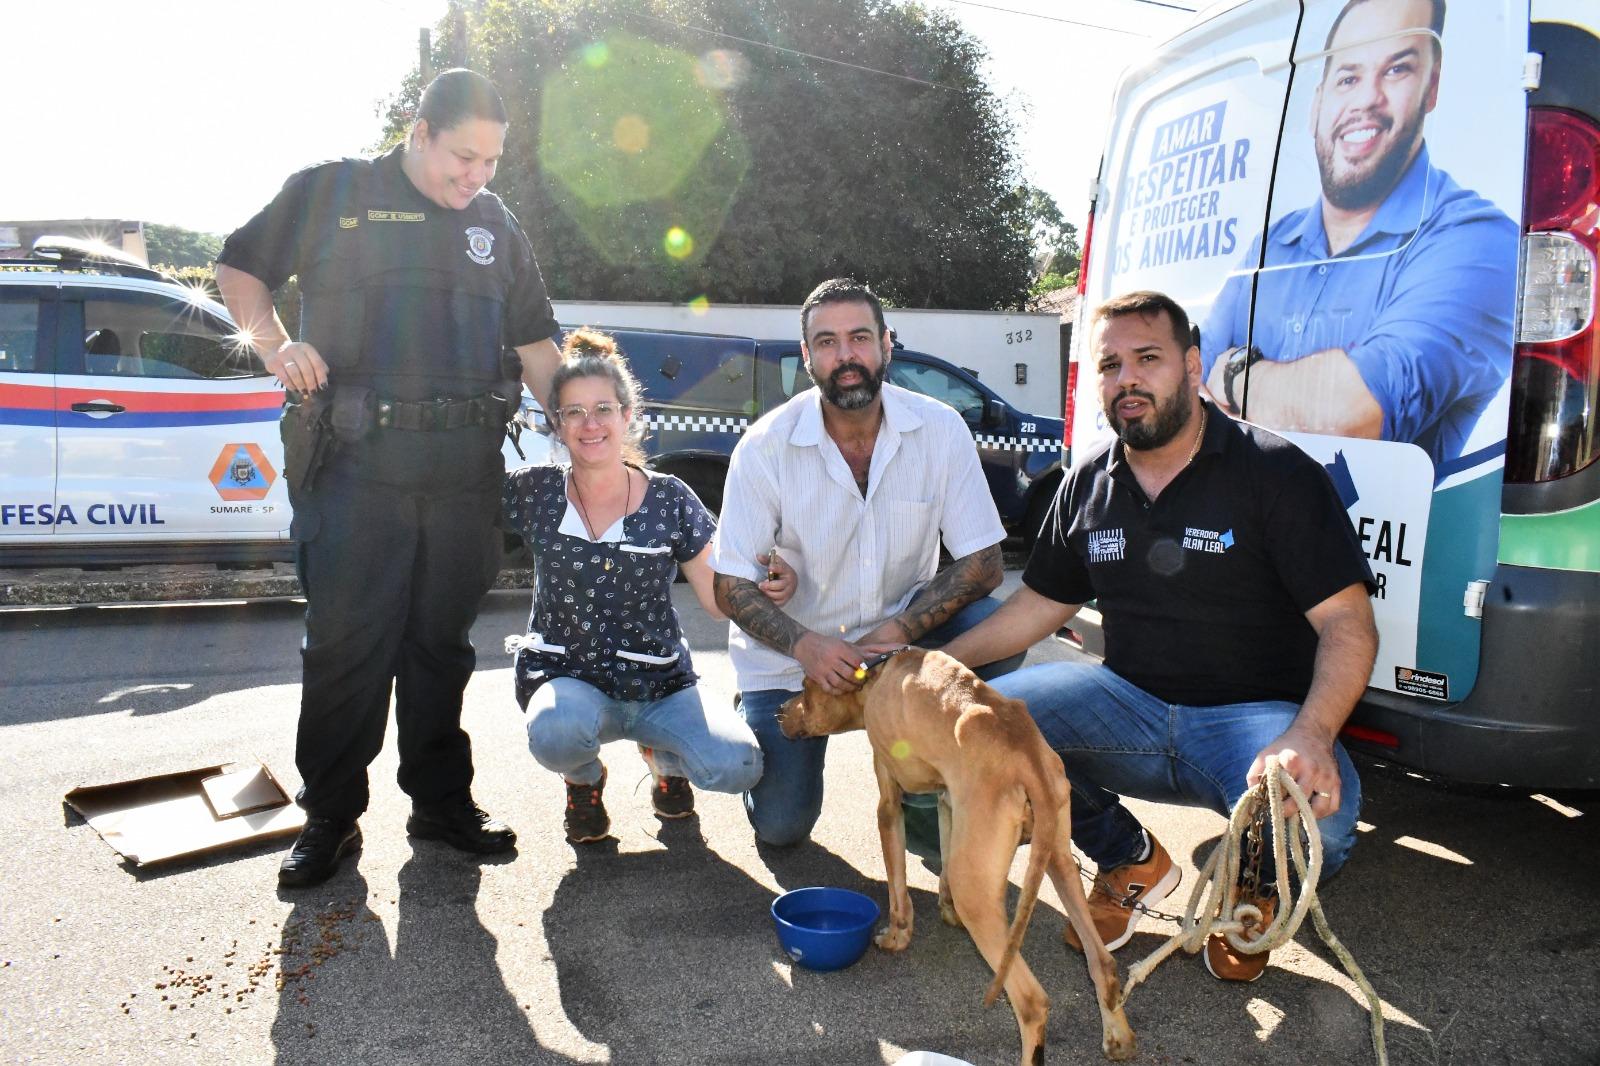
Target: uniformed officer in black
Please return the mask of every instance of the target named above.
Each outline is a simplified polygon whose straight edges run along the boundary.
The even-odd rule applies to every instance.
[[[413,800],[408,832],[479,853],[513,848],[516,834],[474,804],[470,742],[460,725],[463,692],[476,662],[468,632],[499,565],[501,538],[496,526],[503,476],[501,436],[521,390],[503,368],[502,352],[513,347],[521,360],[520,375],[536,396],[545,396],[560,354],[552,340],[559,332],[530,244],[501,200],[485,188],[503,155],[507,115],[494,85],[469,70],[442,73],[426,88],[408,141],[375,160],[349,159],[317,165],[293,175],[265,209],[229,237],[218,260],[218,283],[228,307],[254,349],[290,394],[283,422],[299,576],[307,596],[302,698],[296,752],[307,824],[280,870],[280,884],[307,885],[324,881],[361,842],[357,821],[368,805],[367,766],[380,751],[393,692],[400,758],[399,783]],[[270,292],[296,274],[303,294],[301,338],[291,341],[273,308]]]

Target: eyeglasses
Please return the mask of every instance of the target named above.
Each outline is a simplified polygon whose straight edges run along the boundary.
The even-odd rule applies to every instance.
[[[556,409],[556,414],[562,423],[576,423],[592,418],[598,422],[611,421],[619,417],[624,408],[622,403],[607,401],[596,404],[591,408],[576,404],[565,405]]]

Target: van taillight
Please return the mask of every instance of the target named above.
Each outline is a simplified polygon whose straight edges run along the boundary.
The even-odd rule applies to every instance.
[[[1075,410],[1075,397],[1078,379],[1079,363],[1075,360],[1068,360],[1063,409],[1064,437],[1065,443],[1070,446],[1073,434],[1073,421]]]
[[[1553,108],[1530,109],[1517,346],[1512,375],[1512,407],[1507,441],[1506,480],[1514,482],[1543,482],[1569,475],[1600,458],[1596,404],[1600,399],[1600,332],[1595,322],[1600,244],[1600,125],[1583,115]]]
[[[1077,292],[1080,297],[1086,294],[1095,216],[1095,203],[1091,201],[1086,223],[1081,249]]]

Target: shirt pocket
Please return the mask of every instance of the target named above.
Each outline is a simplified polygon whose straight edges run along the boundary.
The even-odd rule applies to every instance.
[[[670,544],[654,545],[622,542],[617,545],[619,560],[629,578],[635,579],[636,584],[629,590],[631,599],[647,598],[658,593],[660,587],[670,582],[676,563]]]
[[[930,559],[936,560],[939,531],[936,519],[936,505],[930,501],[897,501],[889,501],[886,510],[887,528],[881,531],[880,543],[884,545],[884,581],[882,587],[886,604],[897,602],[908,588],[924,580]]]

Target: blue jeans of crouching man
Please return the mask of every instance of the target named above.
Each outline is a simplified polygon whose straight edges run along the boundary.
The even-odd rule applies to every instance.
[[[1017,671],[992,683],[1004,696],[1024,700],[1049,745],[1062,756],[1072,788],[1072,834],[1075,845],[1105,871],[1137,860],[1144,843],[1140,824],[1121,802],[1121,796],[1211,809],[1227,817],[1246,790],[1246,776],[1256,754],[1285,731],[1300,708],[1292,702],[1267,701],[1204,707],[1166,704],[1098,663],[1048,663]],[[1334,745],[1341,776],[1340,809],[1317,823],[1323,846],[1323,880],[1340,870],[1354,845],[1361,797],[1359,777],[1342,744]]]
[[[747,814],[760,842],[775,845],[791,845],[806,840],[820,815],[823,795],[823,773],[828,737],[791,740],[783,736],[777,722],[777,711],[798,690],[768,689],[740,693],[741,711],[760,744],[765,766],[760,781],[744,795]],[[905,801],[908,848],[920,855],[938,855],[937,795],[906,795]],[[995,612],[1001,603],[989,596],[968,605],[942,625],[926,634],[917,646],[938,649]],[[1026,652],[978,669],[978,675],[988,681],[1019,668]]]

